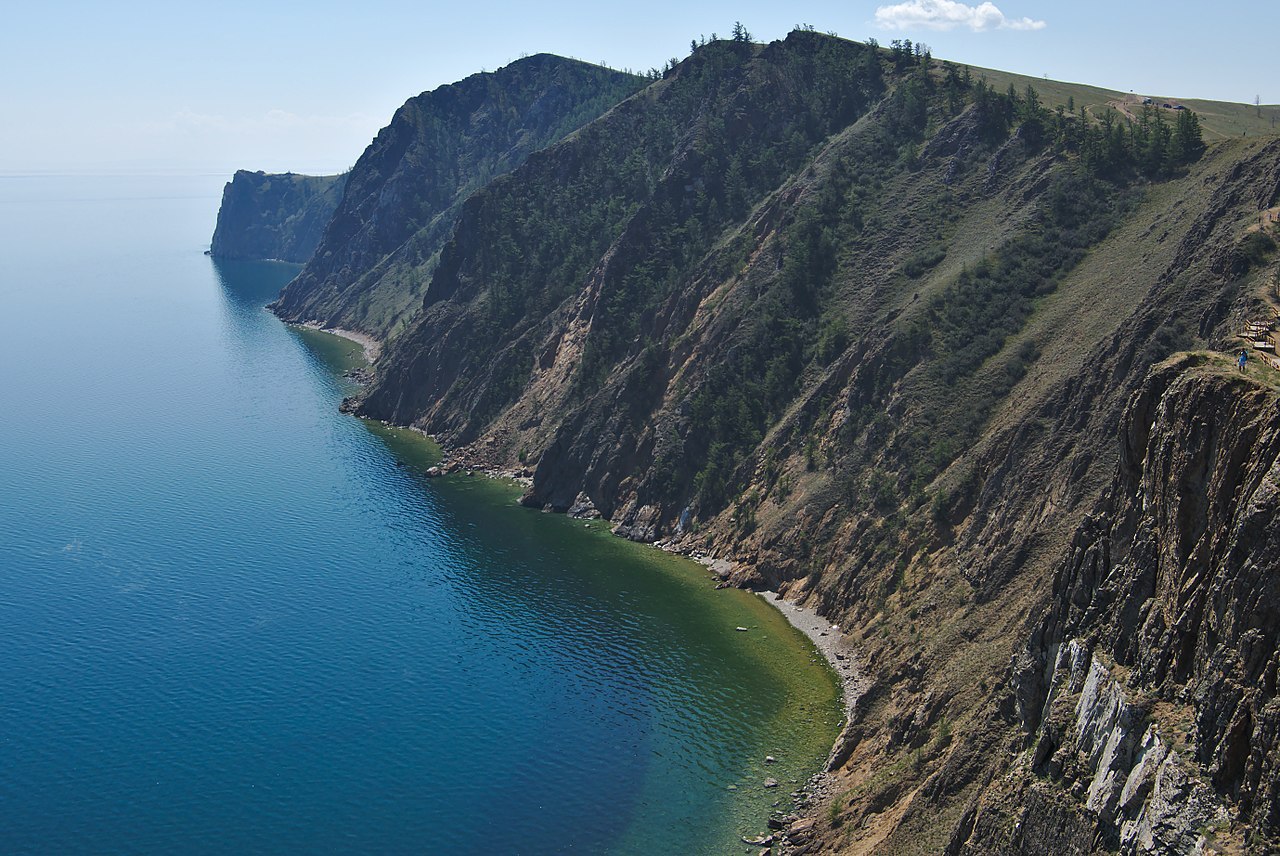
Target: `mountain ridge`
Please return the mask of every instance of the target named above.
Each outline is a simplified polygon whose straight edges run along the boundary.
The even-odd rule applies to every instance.
[[[395,333],[414,315],[441,246],[448,240],[459,206],[476,190],[522,163],[529,154],[567,134],[640,86],[643,78],[547,54],[537,54],[490,73],[480,73],[411,98],[396,113],[351,170],[347,188],[312,257],[271,308],[285,320],[348,328],[383,340]]]
[[[707,43],[640,91],[467,197],[431,265],[416,314],[387,344],[373,386],[345,406],[367,417],[414,426],[441,439],[456,466],[531,470],[526,505],[611,519],[618,535],[733,561],[731,582],[811,604],[854,636],[871,683],[834,752],[828,801],[813,823],[781,835],[780,851],[865,853],[1266,852],[1277,836],[1277,769],[1239,747],[1273,744],[1277,596],[1248,569],[1278,561],[1264,538],[1278,485],[1271,438],[1265,423],[1280,375],[1260,364],[1238,382],[1207,349],[1235,351],[1248,324],[1277,317],[1276,230],[1258,217],[1280,205],[1280,138],[1205,134],[1191,111],[1067,109],[1028,86],[999,91],[976,73],[897,44],[886,50],[800,30],[773,44]],[[1139,517],[1181,547],[1140,567],[1108,559],[1147,544],[1130,523]],[[1172,591],[1202,605],[1223,578],[1259,605],[1253,613],[1186,606]],[[1179,632],[1177,645],[1198,645],[1181,669],[1153,668]],[[1229,505],[1244,472],[1250,490],[1246,518],[1204,510]],[[1208,507],[1166,487],[1182,477],[1211,487]],[[1194,438],[1204,422],[1234,450],[1224,457]],[[1143,579],[1147,597],[1117,598],[1114,580]]]

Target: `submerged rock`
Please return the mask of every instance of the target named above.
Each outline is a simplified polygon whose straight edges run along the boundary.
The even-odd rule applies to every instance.
[[[813,834],[816,822],[814,818],[807,817],[796,820],[789,825],[785,833],[785,837],[788,842],[792,844],[801,844],[807,841]]]

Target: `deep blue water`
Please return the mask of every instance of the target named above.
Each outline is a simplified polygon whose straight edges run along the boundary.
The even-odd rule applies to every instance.
[[[777,793],[759,791],[764,752],[783,757],[769,773],[791,783],[814,769],[839,720],[829,677],[771,610],[742,593],[711,593],[702,575],[642,547],[581,529],[583,524],[514,507],[509,490],[483,479],[423,480],[413,466],[421,451],[336,412],[347,387],[330,360],[262,309],[294,269],[268,264],[217,265],[205,255],[223,177],[0,178],[0,361],[8,391],[0,420],[0,850],[7,853],[368,852],[372,853],[729,852],[738,833],[756,830]]]

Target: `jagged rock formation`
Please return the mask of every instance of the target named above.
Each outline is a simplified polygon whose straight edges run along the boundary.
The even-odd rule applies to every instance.
[[[1276,262],[1242,238],[1261,210],[1280,203],[1280,139],[1225,140],[1201,154],[1195,140],[1148,127],[1126,144],[1124,132],[1041,108],[1034,93],[1002,96],[929,59],[799,31],[772,45],[713,42],[621,104],[460,203],[452,236],[434,258],[417,319],[390,343],[360,413],[426,429],[471,462],[536,470],[527,505],[598,511],[625,536],[704,550],[736,561],[735,583],[775,588],[813,604],[856,635],[871,684],[833,757],[834,800],[806,831],[806,848],[856,853],[1067,853],[1122,848],[1169,853],[1245,842],[1263,851],[1274,832],[1271,590],[1274,443],[1263,418],[1275,395],[1204,363],[1163,360],[1188,348],[1230,346],[1230,333],[1270,290]]]
[[[382,340],[397,331],[415,314],[442,247],[450,235],[461,205],[474,191],[520,165],[530,154],[559,139],[616,104],[644,84],[641,77],[541,53],[517,61],[493,73],[481,73],[412,98],[402,106],[353,167],[341,205],[336,210],[313,257],[272,307],[283,319],[357,330]]]
[[[1280,757],[1277,753],[1277,611],[1280,605],[1280,424],[1276,389],[1235,372],[1224,359],[1199,356],[1163,363],[1134,396],[1121,427],[1120,460],[1114,482],[1094,511],[1085,518],[1056,577],[1048,611],[1015,663],[1013,682],[1019,722],[1033,738],[1007,778],[977,804],[961,853],[1027,852],[1026,828],[1044,824],[1048,815],[1030,818],[1028,808],[1046,803],[1060,807],[1049,814],[1059,835],[1078,844],[1077,851],[1186,853],[1238,849],[1264,852],[1280,830]]]
[[[225,186],[209,254],[219,258],[238,260],[277,260],[300,263],[310,258],[320,240],[326,225],[341,200],[348,174],[332,176],[309,176],[290,173],[276,174],[239,170]]]
[[[1164,685],[1164,702],[1122,691],[1110,678],[1125,669],[1098,671],[1089,655],[1111,664],[1108,630],[1087,620],[1070,631],[1052,622],[1040,630],[1043,614],[1076,612],[1082,594],[1050,583],[1086,518],[1107,519],[1097,504],[1125,456],[1118,441],[1126,407],[1145,379],[1162,348],[1175,347],[1189,335],[1222,344],[1275,272],[1250,268],[1240,252],[1241,231],[1280,191],[1280,142],[1215,150],[1186,178],[1152,191],[1121,228],[1060,284],[1058,293],[1107,301],[1091,309],[1078,302],[1054,321],[1052,305],[1041,323],[1062,328],[1042,375],[1032,372],[1018,385],[980,441],[939,480],[932,529],[891,595],[866,592],[888,576],[858,544],[851,545],[852,561],[866,563],[860,581],[834,576],[818,581],[826,602],[854,622],[875,616],[863,642],[880,678],[848,733],[842,757],[851,782],[873,780],[877,768],[909,751],[922,753],[892,778],[848,791],[827,840],[850,842],[849,852],[1085,853],[1122,846],[1156,852],[1179,852],[1173,818],[1198,816],[1228,844],[1243,837],[1240,815],[1221,811],[1234,800],[1206,787],[1217,749],[1187,753],[1169,732],[1149,734],[1148,708],[1164,712],[1177,687]],[[1029,636],[1036,640],[1011,670],[997,661]],[[1111,327],[1086,348],[1080,337],[1106,315]],[[1267,826],[1254,828],[1255,852],[1267,852]],[[1099,646],[1071,647],[1089,626]],[[1248,534],[1229,527],[1215,535],[1220,544]],[[1191,429],[1186,424],[1164,435],[1175,442]],[[1039,711],[1052,712],[1039,734]]]

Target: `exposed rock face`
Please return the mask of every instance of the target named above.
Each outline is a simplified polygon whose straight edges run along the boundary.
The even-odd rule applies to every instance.
[[[852,754],[850,769],[874,770],[877,731],[919,691],[950,693],[949,713],[960,710],[973,687],[953,671],[967,672],[986,694],[932,774],[920,777],[891,829],[861,840],[851,852],[1041,853],[1124,849],[1128,852],[1213,852],[1249,837],[1256,852],[1267,852],[1272,833],[1254,810],[1239,815],[1234,791],[1216,785],[1226,743],[1216,737],[1204,744],[1186,727],[1204,717],[1193,709],[1195,697],[1233,693],[1240,676],[1188,676],[1189,642],[1173,628],[1205,630],[1216,623],[1184,608],[1206,599],[1254,610],[1274,593],[1257,573],[1248,572],[1222,593],[1214,556],[1275,565],[1271,547],[1243,524],[1242,512],[1272,490],[1275,451],[1258,427],[1274,416],[1274,393],[1227,370],[1225,358],[1174,361],[1147,375],[1152,346],[1179,318],[1193,318],[1206,336],[1258,311],[1257,296],[1270,288],[1275,268],[1251,273],[1237,253],[1241,226],[1280,191],[1279,146],[1273,141],[1224,163],[1218,150],[1201,178],[1212,191],[1193,207],[1167,199],[1153,222],[1177,239],[1110,335],[1084,355],[1077,371],[1015,409],[974,450],[976,480],[953,497],[944,518],[952,542],[930,557],[931,574],[947,579],[950,565],[974,586],[975,599],[958,608],[978,619],[952,620],[956,632],[941,634],[953,650],[927,656],[933,668],[917,690],[893,670],[895,645],[869,639],[873,659],[890,658],[863,714],[863,742]],[[969,671],[983,646],[1030,636],[1003,680],[990,660],[985,673]],[[1079,273],[1110,264],[1119,251],[1109,241]],[[937,583],[916,588],[912,599],[949,597]],[[931,846],[907,846],[912,833],[930,836]],[[1151,233],[1139,208],[1134,236]],[[1211,672],[1220,653],[1201,653]],[[938,828],[950,830],[950,839],[931,837]],[[1025,615],[1033,631],[1017,626]]]
[[[1277,752],[1277,638],[1280,628],[1280,402],[1274,390],[1230,371],[1224,362],[1198,367],[1199,358],[1186,358],[1161,366],[1134,398],[1123,425],[1119,472],[1105,499],[1084,523],[1056,579],[1051,606],[1014,671],[1021,719],[1035,736],[1029,780],[1079,793],[1087,811],[1081,823],[1104,844],[1128,852],[1196,853],[1212,841],[1245,838],[1232,823],[1250,825],[1249,842],[1259,850],[1280,831],[1280,756]]]
[[[272,307],[283,319],[358,330],[381,339],[397,331],[416,312],[437,261],[437,253],[450,235],[461,203],[485,184],[519,166],[531,153],[554,142],[611,107],[641,86],[644,78],[541,53],[518,61],[495,72],[478,74],[412,98],[402,106],[352,168],[346,192],[314,256]]]
[[[225,187],[210,250],[211,255],[221,258],[241,260],[278,260],[299,263],[307,261],[319,243],[325,227],[341,199],[348,174],[332,176],[309,176],[290,173],[272,174],[240,170]]]
[[[989,93],[948,97],[947,71],[804,31],[772,45],[709,44],[645,90],[468,198],[432,273],[417,320],[392,342],[359,412],[429,430],[466,459],[500,467],[537,462],[526,505],[607,517],[621,534],[734,559],[733,584],[776,589],[813,605],[856,637],[871,687],[860,700],[835,756],[832,806],[804,823],[790,846],[861,853],[1090,853],[1100,849],[1174,853],[1241,842],[1244,824],[1260,849],[1274,830],[1274,599],[1269,578],[1275,457],[1266,418],[1274,394],[1208,363],[1162,361],[1191,347],[1226,347],[1237,324],[1258,309],[1276,268],[1240,252],[1242,229],[1280,199],[1280,141],[1227,140],[1182,170],[1150,180],[1085,170],[1084,155],[1003,123]]]

